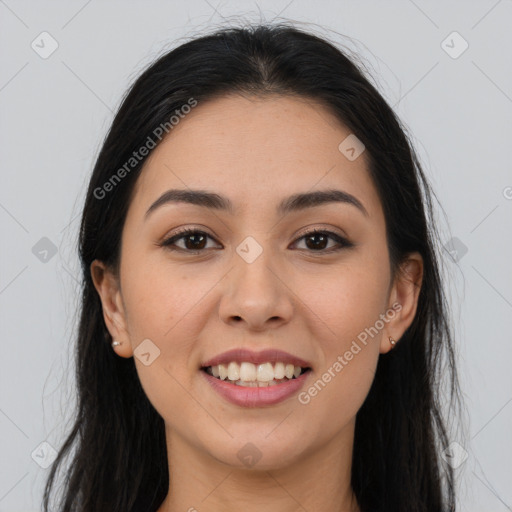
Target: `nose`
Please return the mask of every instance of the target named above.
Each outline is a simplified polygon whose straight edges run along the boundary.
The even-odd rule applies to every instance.
[[[237,255],[234,256],[234,266],[224,280],[224,289],[221,296],[219,311],[219,315],[222,321],[229,324],[243,326],[252,331],[264,331],[271,328],[275,328],[289,322],[293,313],[293,293],[287,283],[287,277],[283,270],[279,270],[270,260],[269,251],[265,251],[253,262],[249,263]]]

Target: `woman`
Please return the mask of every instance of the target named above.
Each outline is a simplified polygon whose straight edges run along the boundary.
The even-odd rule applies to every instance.
[[[458,398],[452,341],[436,253],[430,189],[413,149],[391,108],[350,59],[331,43],[286,24],[224,29],[188,42],[159,58],[134,83],[119,109],[97,160],[88,189],[80,232],[80,254],[83,272],[82,309],[76,349],[79,402],[75,423],[49,475],[43,506],[48,510],[53,484],[66,456],[73,452],[60,503],[54,510],[93,511],[264,510],[271,511],[454,511],[454,475],[439,455],[450,442],[440,408],[439,367],[446,360],[452,401]]]

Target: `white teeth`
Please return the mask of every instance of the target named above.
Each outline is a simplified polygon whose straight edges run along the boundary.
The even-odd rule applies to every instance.
[[[238,385],[250,387],[263,387],[276,385],[285,380],[289,380],[294,377],[297,378],[301,375],[302,369],[300,366],[295,366],[292,364],[286,364],[277,361],[274,365],[269,362],[256,365],[249,362],[238,363],[233,361],[228,364],[220,364],[208,368],[208,373],[222,380],[228,380]]]
[[[227,379],[228,375],[228,371],[226,366],[222,364],[219,364],[218,366],[219,376],[221,380],[223,380]],[[212,368],[212,374],[213,372],[213,366]]]
[[[235,384],[244,387],[253,387],[251,386],[256,383],[251,382],[245,382],[242,380],[238,380],[240,381],[236,381]]]
[[[240,366],[240,379],[243,381],[255,381],[256,379],[257,373],[255,365],[251,363],[247,362],[242,362]],[[231,364],[235,364],[237,363],[233,363]]]
[[[240,366],[235,362],[230,362],[228,366],[228,379],[234,381],[239,380],[240,378]]]
[[[285,377],[285,367],[284,363],[280,362],[277,362],[274,367],[274,378],[277,379],[281,379]]]
[[[274,386],[288,381],[288,379],[282,379],[280,380],[272,380],[268,382],[251,381],[247,382],[241,380],[230,382],[233,384],[244,387],[263,387]]]
[[[257,379],[260,383],[264,382],[268,382],[274,379],[274,371],[271,363],[263,363],[258,366],[257,375]]]

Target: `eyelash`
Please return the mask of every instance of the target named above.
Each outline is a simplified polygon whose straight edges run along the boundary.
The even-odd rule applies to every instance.
[[[331,231],[318,229],[314,229],[302,234],[295,242],[316,234],[322,234],[327,236],[337,242],[340,245],[337,247],[315,251],[306,249],[308,252],[329,254],[355,246],[350,241]],[[206,251],[206,249],[196,250],[196,251],[173,246],[175,242],[190,235],[197,234],[206,235],[209,239],[215,240],[209,234],[203,231],[192,228],[185,228],[159,244],[160,246],[172,251],[182,251],[191,254],[198,254]]]

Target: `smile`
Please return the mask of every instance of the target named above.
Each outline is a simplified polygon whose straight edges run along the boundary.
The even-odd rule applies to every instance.
[[[283,362],[277,362],[273,364],[268,362],[257,365],[249,362],[240,362],[233,361],[228,364],[220,364],[203,368],[204,371],[215,378],[240,386],[249,387],[263,387],[279,385],[290,380],[296,379],[310,369]]]
[[[251,408],[270,406],[277,404],[299,393],[311,373],[311,368],[296,367],[285,365],[285,375],[281,378],[276,378],[276,365],[278,377],[282,372],[281,364],[277,362],[274,366],[269,363],[263,363],[257,367],[255,380],[244,380],[240,378],[240,371],[244,377],[255,376],[250,367],[246,370],[241,362],[238,377],[236,373],[236,367],[230,363],[226,365],[218,365],[211,367],[203,367],[199,373],[203,375],[212,390],[224,400],[240,407]],[[230,365],[233,379],[228,379]],[[227,376],[223,379],[219,378],[221,370],[223,376],[228,372]],[[292,377],[287,377],[286,371],[291,372]],[[219,373],[218,377],[213,375],[214,371]],[[258,376],[269,380],[258,380]],[[222,370],[219,366],[225,366]],[[290,366],[294,367],[292,372]]]

